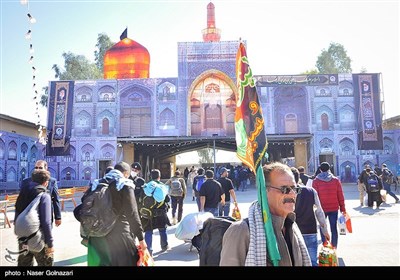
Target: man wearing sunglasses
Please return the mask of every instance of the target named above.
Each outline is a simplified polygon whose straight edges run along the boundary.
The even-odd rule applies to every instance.
[[[278,249],[280,254],[279,266],[311,266],[310,258],[301,233],[295,221],[295,217],[294,213],[296,197],[300,190],[295,181],[294,176],[291,170],[288,166],[278,162],[274,162],[263,167],[266,189],[267,198]],[[263,219],[260,205],[258,201],[254,201],[249,208],[248,221],[234,222],[227,230],[224,234],[221,255],[220,266],[272,266],[271,261],[267,258],[268,254],[265,243],[266,239],[266,234],[264,230]]]
[[[50,195],[52,203],[51,202],[52,208],[52,221],[56,220],[55,221],[55,225],[58,227],[61,223],[61,208],[59,195],[58,191],[57,180],[51,176],[47,189],[47,191]],[[34,188],[39,184],[32,182],[32,178],[26,178],[21,182],[20,189],[20,195],[23,200],[25,195],[29,195]],[[35,164],[35,171],[45,170],[46,172],[48,169],[48,163],[44,160],[38,160]],[[19,196],[16,203],[18,205],[20,198]]]

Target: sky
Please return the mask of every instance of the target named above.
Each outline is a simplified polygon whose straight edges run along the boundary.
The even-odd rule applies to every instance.
[[[22,5],[20,0],[0,0],[0,40],[0,113],[36,123],[33,82],[39,91],[51,81],[56,80],[52,68],[53,64],[64,66],[62,52],[84,55],[93,62],[96,42],[99,33],[105,33],[116,43],[124,29],[128,27],[128,37],[138,42],[147,48],[151,57],[150,78],[176,77],[178,72],[177,47],[178,42],[202,42],[202,29],[206,28],[207,5],[210,1],[197,0],[187,1],[152,0],[138,1],[79,1],[75,0],[53,1],[27,1],[28,5]],[[214,0],[217,28],[221,29],[221,41],[237,40],[241,38],[247,42],[247,52],[250,65],[255,75],[284,75],[297,74],[314,68],[317,58],[323,49],[327,49],[332,41],[343,45],[352,61],[353,73],[359,73],[363,67],[370,73],[382,73],[382,88],[385,104],[385,119],[399,115],[398,103],[399,97],[399,2],[383,0],[375,1],[361,0],[336,1],[320,0],[316,1],[254,0],[239,1]],[[45,108],[40,108],[41,124],[47,123],[47,114]],[[34,49],[33,64],[29,63],[30,54],[28,49],[31,43]],[[28,21],[27,12],[37,20],[33,25]],[[28,41],[24,36],[30,28],[32,39]],[[36,68],[35,81],[33,81],[32,65]]]

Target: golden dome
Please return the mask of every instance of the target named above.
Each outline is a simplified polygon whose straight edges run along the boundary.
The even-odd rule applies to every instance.
[[[148,51],[145,47],[138,43],[128,38],[125,38],[120,41],[110,48],[106,53],[104,57],[104,79],[118,79],[141,78],[149,78],[150,56]]]

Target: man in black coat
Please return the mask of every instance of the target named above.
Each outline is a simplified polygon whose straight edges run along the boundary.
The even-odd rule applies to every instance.
[[[58,227],[61,223],[61,211],[60,198],[58,192],[57,180],[55,178],[51,177],[48,185],[47,190],[50,195],[51,199],[52,211],[52,223],[55,219],[55,225]],[[17,208],[23,199],[24,201],[24,194],[30,194],[32,189],[38,185],[37,183],[33,182],[31,178],[26,178],[21,182],[20,189],[20,194],[21,198],[17,197],[16,206]],[[48,171],[48,165],[45,160],[38,160],[35,164],[35,170],[43,170]]]

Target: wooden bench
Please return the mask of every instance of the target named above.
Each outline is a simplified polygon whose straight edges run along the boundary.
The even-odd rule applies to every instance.
[[[90,186],[83,186],[79,187],[74,187],[75,194],[85,193],[89,187]]]
[[[64,210],[64,205],[66,201],[72,201],[74,205],[75,208],[76,206],[76,202],[74,197],[75,189],[73,188],[62,188],[64,189],[59,189],[58,191],[60,198],[61,206],[61,210]]]
[[[4,215],[5,223],[4,221],[4,226],[5,228],[7,224],[11,229],[11,224],[6,212],[15,210],[15,204],[19,194],[14,194],[10,195],[5,195],[5,199],[2,204],[0,208],[0,213],[3,213]]]

